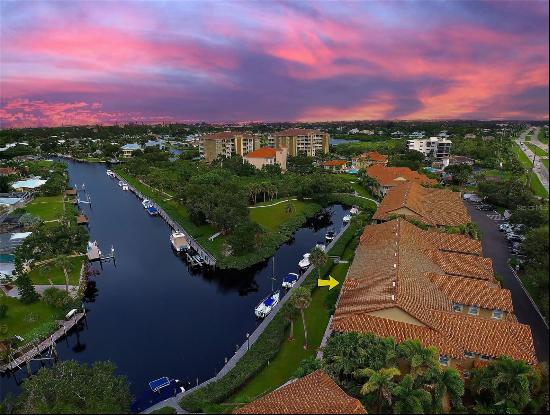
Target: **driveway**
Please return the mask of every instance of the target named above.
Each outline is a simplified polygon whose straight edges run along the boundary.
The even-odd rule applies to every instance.
[[[511,269],[508,265],[508,261],[511,257],[508,244],[504,234],[498,230],[498,223],[493,219],[496,218],[495,212],[485,212],[475,209],[470,202],[464,201],[474,222],[478,224],[483,234],[482,243],[484,256],[492,259],[494,271],[503,277],[503,287],[511,291],[513,304],[515,313],[519,322],[530,326],[532,331],[536,351],[539,361],[548,361],[549,353],[549,334],[548,327],[536,308]]]

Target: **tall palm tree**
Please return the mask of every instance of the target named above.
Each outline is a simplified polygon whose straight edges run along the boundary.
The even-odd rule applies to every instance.
[[[394,409],[394,413],[401,414],[416,414],[429,413],[432,400],[430,393],[424,389],[416,387],[413,377],[409,374],[404,376],[400,383],[394,388],[393,393],[395,398]]]
[[[289,341],[293,340],[294,328],[294,319],[296,315],[297,310],[293,304],[290,301],[285,303],[281,311],[282,311],[284,319],[290,323],[290,326]]]
[[[308,349],[308,340],[306,323],[305,316],[305,311],[309,306],[311,302],[311,292],[307,288],[303,287],[297,287],[294,291],[291,300],[294,307],[300,311],[302,319],[304,331],[304,349]]]
[[[450,410],[459,411],[463,410],[462,398],[465,392],[464,383],[460,375],[455,369],[449,368],[432,368],[425,376],[425,383],[433,393],[433,407],[432,409],[434,413],[449,412]]]
[[[377,371],[369,368],[361,369],[354,372],[355,377],[360,378],[365,378],[368,380],[362,386],[360,392],[363,395],[369,395],[374,394],[376,397],[376,413],[381,413],[384,404],[390,406],[392,403],[393,392],[396,385],[393,379],[401,374],[398,368],[393,367],[391,368],[383,368]]]
[[[321,249],[317,247],[313,248],[310,254],[310,261],[316,269],[318,274],[318,277],[320,280],[321,276],[321,268],[325,265],[328,260],[328,256],[326,252]]]
[[[398,345],[399,357],[406,359],[410,364],[410,373],[414,381],[419,375],[425,374],[429,370],[437,366],[437,357],[438,353],[436,347],[423,347],[419,340],[408,340]]]

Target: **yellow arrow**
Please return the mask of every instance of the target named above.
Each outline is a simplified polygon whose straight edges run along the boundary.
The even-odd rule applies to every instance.
[[[319,287],[328,286],[330,290],[335,287],[339,284],[339,282],[331,276],[329,274],[328,280],[326,280],[318,279],[318,285]]]

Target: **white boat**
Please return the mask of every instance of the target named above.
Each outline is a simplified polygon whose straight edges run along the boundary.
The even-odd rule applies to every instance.
[[[283,288],[287,288],[287,289],[291,288],[295,285],[299,278],[299,275],[295,273],[288,273],[283,279],[282,286]]]
[[[152,203],[151,201],[147,199],[143,199],[142,204],[142,206],[146,209],[148,209],[151,205],[152,207]]]
[[[106,173],[109,177],[113,178],[116,177],[114,172],[110,170],[107,170]]]
[[[326,241],[330,242],[330,241],[334,240],[335,236],[335,234],[334,230],[329,230],[328,232],[327,230],[325,237]]]
[[[121,179],[118,183],[118,184],[121,188],[124,184],[124,183]]]
[[[343,222],[346,223],[350,222],[351,218],[351,215],[347,214],[349,215],[345,215],[343,218]]]
[[[356,207],[352,207],[350,210],[350,215],[355,215],[359,213],[359,209]]]
[[[280,298],[280,293],[277,291],[264,299],[261,303],[256,306],[255,311],[255,315],[259,318],[265,318],[273,309],[278,303]]]
[[[129,189],[129,188],[128,184],[124,183],[122,186],[122,190],[124,191],[128,191]]]
[[[171,243],[176,252],[182,252],[188,250],[190,247],[189,243],[186,236],[183,232],[182,232],[175,231],[171,233],[170,240]]]
[[[326,245],[324,243],[320,242],[318,242],[315,246],[315,248],[319,249],[324,252],[326,251]]]
[[[302,270],[307,269],[310,265],[310,259],[309,259],[311,254],[309,253],[305,253],[307,254],[304,254],[302,259],[300,260],[298,264],[299,266]]]

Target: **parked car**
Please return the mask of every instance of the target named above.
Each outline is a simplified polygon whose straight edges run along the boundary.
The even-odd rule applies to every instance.
[[[506,222],[499,225],[499,231],[504,232],[512,231],[512,225],[510,223]]]
[[[513,254],[516,255],[521,253],[521,243],[519,242],[513,242],[511,245],[510,249]]]
[[[514,242],[521,242],[526,238],[523,236],[512,232],[507,234],[507,238],[509,242],[513,243]]]
[[[488,204],[481,204],[477,206],[477,209],[481,211],[490,211],[494,210],[494,207]]]

